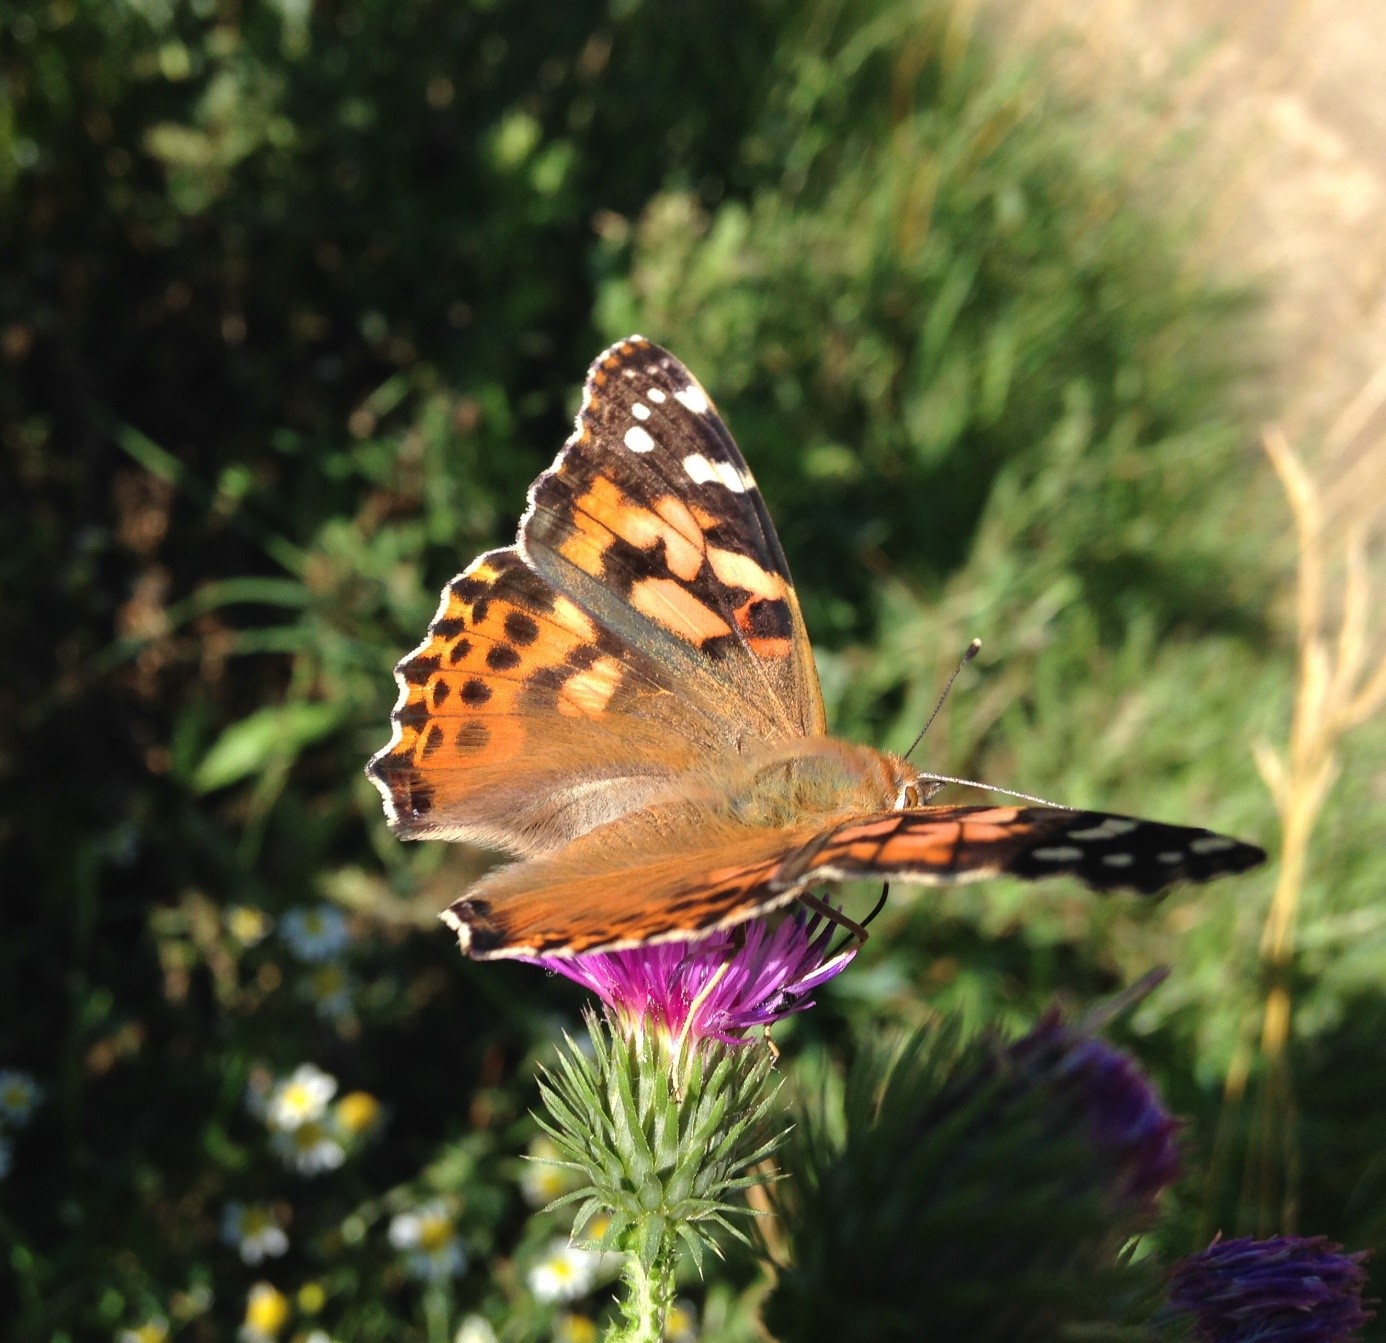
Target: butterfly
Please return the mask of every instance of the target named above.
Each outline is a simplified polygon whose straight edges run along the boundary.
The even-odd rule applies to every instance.
[[[634,335],[602,353],[589,369],[574,433],[531,488],[515,545],[488,551],[447,584],[424,641],[395,667],[399,690],[390,740],[367,765],[394,832],[404,838],[460,841],[504,851],[515,860],[486,874],[443,913],[465,952],[479,959],[581,954],[698,937],[790,904],[823,883],[874,877],[936,886],[1006,874],[1027,879],[1069,875],[1100,891],[1123,887],[1144,893],[1244,870],[1264,861],[1260,848],[1205,830],[1049,805],[928,805],[940,784],[899,756],[829,736],[810,644],[783,550],[752,474],[706,391],[673,354]]]

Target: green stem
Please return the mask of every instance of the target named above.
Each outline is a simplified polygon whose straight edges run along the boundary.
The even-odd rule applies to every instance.
[[[621,1305],[623,1320],[607,1337],[606,1343],[661,1343],[665,1323],[675,1295],[675,1254],[671,1236],[666,1234],[651,1262],[638,1253],[627,1253],[623,1276],[625,1291]]]
[[[448,1343],[452,1301],[451,1282],[445,1280],[428,1283],[424,1288],[423,1298],[427,1343]]]

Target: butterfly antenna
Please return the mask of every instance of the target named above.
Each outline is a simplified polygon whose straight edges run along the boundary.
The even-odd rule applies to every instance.
[[[941,710],[957,678],[965,667],[975,658],[981,647],[981,640],[974,637],[954,670],[948,679],[942,692],[927,721],[903,757],[907,759],[921,742]]]
[[[949,784],[974,787],[1046,806],[1067,810],[1073,810],[1068,805],[1053,800],[976,780],[930,773],[921,773],[918,777],[921,782],[936,783],[940,785]]]

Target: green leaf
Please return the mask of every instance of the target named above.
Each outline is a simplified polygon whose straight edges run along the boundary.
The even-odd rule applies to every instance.
[[[197,792],[206,793],[263,772],[271,766],[285,767],[308,746],[332,734],[345,721],[345,705],[314,702],[292,702],[259,710],[228,727],[205,754],[193,773],[192,784]]]

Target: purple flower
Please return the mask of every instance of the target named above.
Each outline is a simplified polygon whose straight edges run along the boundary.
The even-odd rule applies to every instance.
[[[1167,1112],[1148,1078],[1131,1058],[1098,1037],[1064,1024],[1052,1011],[1028,1034],[1009,1048],[1009,1058],[1024,1068],[1043,1068],[1055,1095],[1075,1108],[1108,1173],[1104,1182],[1115,1200],[1124,1205],[1147,1205],[1178,1177],[1180,1165],[1177,1137],[1181,1124]]]
[[[531,962],[587,987],[598,996],[616,1018],[629,1028],[651,1026],[671,1039],[710,1038],[732,1044],[745,1043],[747,1032],[813,1006],[809,994],[846,968],[856,954],[856,945],[831,955],[829,949],[836,928],[829,920],[796,912],[773,926],[759,918],[693,942],[677,942],[569,957],[540,956]]]
[[[1321,1237],[1280,1236],[1264,1240],[1249,1239],[1219,1240],[1175,1266],[1169,1290],[1169,1310],[1192,1316],[1199,1343],[1349,1343],[1374,1313],[1364,1309],[1361,1296],[1366,1280],[1362,1254],[1343,1254],[1343,1247]]]

